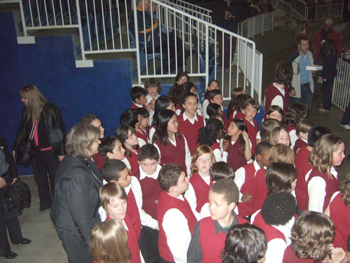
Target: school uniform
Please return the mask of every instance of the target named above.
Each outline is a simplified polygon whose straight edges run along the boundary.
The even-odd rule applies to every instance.
[[[253,213],[261,209],[266,198],[268,193],[268,191],[265,180],[265,176],[266,170],[264,169],[259,169],[256,173],[254,179],[253,185],[254,187],[254,191],[251,196],[252,196],[253,209]]]
[[[147,109],[145,105],[138,104],[134,102],[133,102],[130,108],[131,109],[136,109],[143,108]]]
[[[295,155],[299,149],[304,146],[308,146],[308,144],[307,140],[302,139],[298,138],[295,143],[293,149]]]
[[[310,165],[308,161],[310,153],[310,152],[307,147],[308,146],[302,146],[297,152],[295,156],[295,166],[297,173],[297,184],[295,189],[296,197],[299,208],[303,211],[307,210],[308,208],[308,194],[307,185],[305,179],[306,174],[311,170],[312,170],[312,166]]]
[[[248,221],[236,215],[232,212],[234,217],[232,225],[224,228],[219,224],[217,220],[213,220],[210,216],[201,220],[196,224],[187,253],[187,261],[190,262],[215,263],[221,263],[222,261],[220,258],[222,250],[224,250],[226,235],[231,226],[239,224],[249,223]]]
[[[335,226],[335,237],[332,243],[335,247],[340,247],[344,249],[344,251],[348,251],[347,241],[350,234],[350,207],[345,204],[341,194],[338,190],[333,195],[330,202],[329,209],[330,213],[330,217],[333,221]]]
[[[241,111],[239,112],[235,113],[237,114],[233,117],[235,119],[239,119],[244,120],[245,118],[245,113]]]
[[[191,156],[193,156],[194,153],[198,146],[197,142],[199,129],[205,126],[204,121],[202,117],[196,114],[195,114],[193,118],[191,120],[187,115],[185,111],[184,113],[178,116],[178,131],[184,135],[186,137]]]
[[[305,177],[307,183],[308,195],[308,210],[323,213],[327,207],[333,194],[337,191],[339,191],[339,183],[338,174],[335,168],[332,165],[331,172],[331,177],[330,179],[327,173],[321,173],[317,168],[313,168]]]
[[[238,140],[235,142],[230,141],[231,144],[228,150],[227,151],[228,155],[227,160],[227,164],[232,167],[234,171],[235,171],[247,164],[247,161],[244,154],[245,149],[243,150],[243,154],[240,153],[240,146],[241,148],[240,140]]]
[[[167,261],[185,263],[187,262],[187,251],[193,231],[197,222],[196,218],[192,211],[190,206],[185,197],[181,195],[177,198],[170,196],[166,191],[162,191],[158,200],[158,205],[157,216],[160,230],[158,243],[159,251],[161,258]]]
[[[223,145],[222,147],[223,140],[218,140],[217,138],[216,142],[215,142],[210,146],[213,152],[216,162],[222,161],[227,162],[228,153],[225,151],[223,151]]]
[[[209,117],[207,113],[207,108],[210,103],[209,98],[205,98],[203,101],[202,105],[203,119],[209,119]]]
[[[181,115],[182,107],[180,102],[175,108],[175,112],[177,116]]]
[[[146,133],[140,129],[138,129],[140,130],[135,132],[135,133],[138,139],[138,143],[140,148],[145,145],[148,144],[148,138]]]
[[[159,153],[160,157],[160,165],[162,166],[169,163],[173,163],[178,165],[182,167],[185,172],[185,173],[190,174],[190,171],[191,157],[186,138],[181,134],[181,139],[180,139],[175,135],[174,134],[175,141],[168,139],[168,143],[165,147],[164,144],[159,141],[154,142],[154,145],[157,149]]]
[[[283,259],[282,263],[314,263],[314,259],[307,259],[299,258],[295,255],[295,251],[292,249],[291,245],[288,245],[284,252]]]
[[[281,263],[283,258],[284,252],[287,247],[291,242],[290,238],[292,226],[293,226],[295,221],[294,216],[284,225],[272,225],[266,224],[261,214],[261,209],[254,214],[252,215],[251,222],[254,225],[262,229],[265,233],[268,245],[267,244],[266,258],[266,262],[273,263]]]
[[[212,181],[210,176],[204,177],[200,176],[197,172],[193,174],[192,175],[189,181],[189,188],[185,193],[185,197],[189,203],[193,211],[194,209],[198,214],[194,213],[198,220],[202,219],[201,218],[200,213],[202,208],[205,204],[209,202],[209,201],[208,197],[210,188],[212,184]]]
[[[96,166],[102,175],[102,168],[105,163],[108,159],[107,158],[103,156],[101,152],[98,152],[98,153],[94,155],[91,157],[94,162]]]
[[[235,117],[237,113],[236,109],[234,108],[230,113],[228,117],[228,123],[230,124],[233,119],[235,119]]]
[[[286,128],[289,134],[290,139],[290,143],[291,143],[290,147],[293,151],[295,143],[297,141],[298,137],[296,133],[296,127],[295,127],[292,125],[288,125],[287,128]]]
[[[139,150],[138,149],[134,149],[138,153],[135,153],[131,151],[128,149],[126,149],[126,151],[125,158],[129,161],[130,167],[131,165],[130,175],[133,175],[138,171],[139,167],[138,158],[138,154]],[[127,153],[130,153],[131,155],[132,156],[128,156]]]
[[[265,93],[265,108],[264,106],[266,116],[267,112],[271,106],[276,105],[281,107],[283,111],[283,113],[285,113],[289,103],[289,96],[288,87],[286,87],[282,89],[278,87],[276,83],[272,83],[266,88]]]
[[[254,184],[255,173],[261,169],[259,165],[255,160],[253,163],[247,164],[236,171],[234,180],[239,190],[239,201],[237,206],[238,208],[238,215],[242,217],[250,216],[254,211],[254,205],[253,201],[249,202],[243,202],[241,201],[244,193],[247,193],[253,197],[254,191],[255,193]]]
[[[156,130],[156,125],[152,125],[154,126],[151,126],[149,130],[149,135],[148,133],[150,143],[153,143],[153,136]]]
[[[254,118],[252,122],[249,121],[245,118],[243,119],[246,124],[250,140],[252,144],[252,154],[255,155],[256,140],[256,136],[258,132],[258,126],[256,121]]]
[[[153,121],[154,111],[152,108],[149,112],[149,126],[151,126]],[[149,94],[146,96],[147,100],[146,105],[150,103],[153,100],[157,100],[160,95],[157,92],[157,95],[155,99],[152,98]]]
[[[225,130],[227,131],[228,127],[229,127],[229,123],[228,123],[224,110],[223,112],[223,108],[221,105],[222,111],[222,116],[224,123]]]

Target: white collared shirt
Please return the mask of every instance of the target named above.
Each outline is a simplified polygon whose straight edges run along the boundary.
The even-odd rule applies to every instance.
[[[153,174],[149,175],[144,172],[141,167],[141,164],[139,167],[140,176],[140,180],[141,180],[147,177],[150,178],[155,179],[153,180],[157,180],[159,172],[162,167],[158,164],[157,163],[157,168],[155,172]]]
[[[284,104],[282,96],[278,95],[279,96],[274,97],[271,103],[271,107],[272,105],[276,105],[282,108],[283,110]],[[284,97],[285,95],[285,90],[278,87],[277,85],[278,84],[274,82],[273,85],[275,87],[283,94]]]
[[[198,122],[197,114],[195,113],[193,118],[192,119],[188,117],[188,116],[185,111],[183,114],[183,119],[184,121],[189,120],[189,122],[193,125],[195,122],[196,121]]]

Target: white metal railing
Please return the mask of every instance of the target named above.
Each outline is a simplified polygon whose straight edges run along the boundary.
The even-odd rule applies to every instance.
[[[314,21],[326,19],[330,17],[335,18],[341,18],[343,14],[343,3],[333,3],[335,4],[317,5],[315,8],[315,16]]]
[[[298,13],[294,10],[290,4],[282,0],[272,0],[272,3],[274,7],[278,10],[284,10],[285,12],[286,21],[291,24],[296,24],[296,17],[300,17]]]
[[[240,23],[241,28],[240,33],[243,36],[249,38],[253,37],[258,34],[262,34],[267,31],[273,31],[274,27],[274,24],[275,12],[269,12],[267,13],[266,13],[251,17],[247,19]]]
[[[290,5],[294,11],[294,15],[300,19],[307,21],[308,19],[308,7],[306,2],[302,0],[283,0],[287,3],[290,4]]]
[[[349,104],[350,98],[350,64],[342,60],[338,60],[337,67],[337,76],[334,81],[333,88],[332,103],[344,111],[346,111],[345,110]]]
[[[208,9],[180,0],[163,0],[161,1],[169,3],[173,6],[177,7],[186,12],[189,14],[190,14],[203,20],[211,23],[212,21],[212,17],[211,19],[212,13],[212,11]]]

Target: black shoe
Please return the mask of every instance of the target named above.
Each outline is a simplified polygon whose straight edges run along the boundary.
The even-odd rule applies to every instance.
[[[20,244],[26,245],[31,243],[31,240],[26,238],[22,238],[20,242]]]
[[[12,259],[17,257],[17,254],[13,252],[9,253],[11,254],[4,254],[3,257],[7,259]]]
[[[41,212],[43,212],[51,208],[52,207],[43,207],[38,210]]]

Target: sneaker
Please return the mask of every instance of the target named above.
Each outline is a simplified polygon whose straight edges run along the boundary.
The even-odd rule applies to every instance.
[[[350,125],[348,124],[344,125],[341,125],[342,127],[346,129],[350,129]]]
[[[330,112],[330,110],[327,110],[323,108],[319,108],[319,111],[322,112]]]

